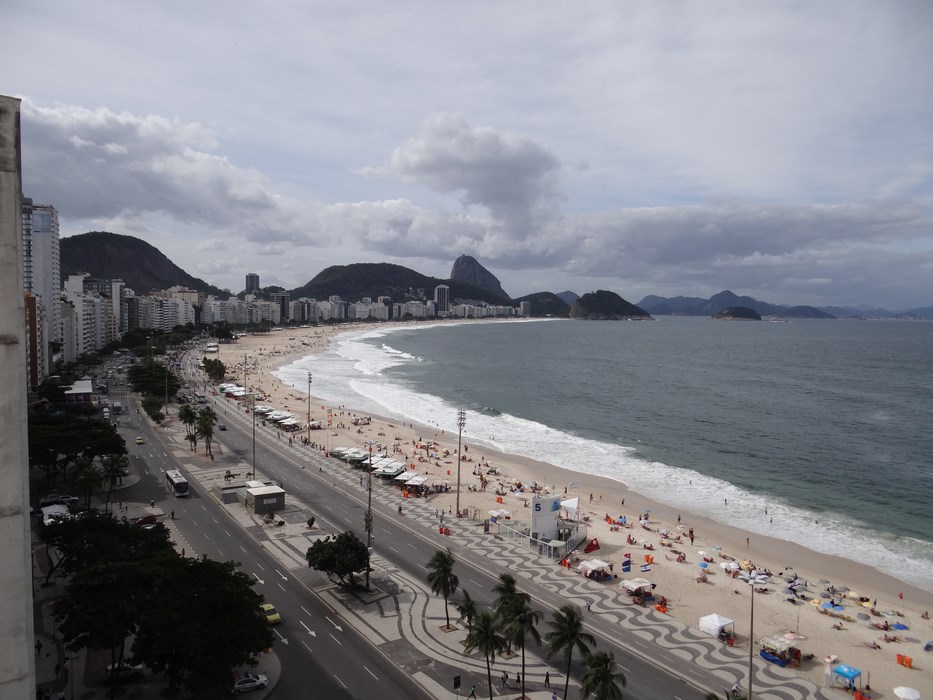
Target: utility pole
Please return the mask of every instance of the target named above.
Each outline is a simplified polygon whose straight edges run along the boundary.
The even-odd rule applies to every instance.
[[[308,445],[310,445],[311,417],[311,394],[312,374],[310,371],[307,373],[308,377],[308,403],[307,426],[307,439]]]
[[[372,447],[375,442],[373,439],[366,441],[369,451],[369,466],[367,480],[367,490],[368,494],[367,501],[367,509],[364,522],[367,536],[367,550],[365,580],[365,588],[368,593],[370,589],[370,577],[372,541],[372,528],[373,524],[372,515]]]
[[[456,511],[458,518],[460,515],[460,474],[462,458],[462,451],[461,447],[462,439],[462,433],[465,426],[465,413],[464,409],[459,409],[457,421],[458,427],[457,474],[456,507]]]

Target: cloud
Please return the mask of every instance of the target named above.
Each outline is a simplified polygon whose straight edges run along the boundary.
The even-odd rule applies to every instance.
[[[465,208],[475,205],[483,206],[511,238],[526,239],[540,227],[559,215],[556,187],[560,164],[557,158],[545,148],[525,136],[501,132],[489,127],[472,127],[462,115],[441,113],[429,116],[424,122],[420,134],[394,150],[387,162],[381,166],[361,169],[364,174],[398,178],[404,182],[420,184],[443,193],[462,193],[461,202]]]

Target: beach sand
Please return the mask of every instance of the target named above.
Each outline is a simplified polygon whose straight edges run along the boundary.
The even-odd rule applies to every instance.
[[[701,617],[714,612],[735,620],[736,646],[748,649],[751,589],[740,579],[732,578],[718,565],[729,557],[739,562],[746,560],[777,575],[767,584],[768,592],[755,595],[755,638],[790,632],[799,634],[798,648],[816,658],[798,667],[798,672],[816,684],[822,683],[825,656],[834,655],[843,663],[861,669],[863,685],[869,678],[872,689],[886,693],[899,684],[933,693],[933,653],[923,651],[923,644],[933,639],[933,622],[921,618],[923,611],[933,611],[933,595],[855,561],[821,554],[799,544],[742,531],[712,519],[673,509],[631,491],[620,481],[565,470],[550,464],[471,445],[468,425],[463,437],[465,462],[461,463],[460,509],[476,508],[481,513],[500,508],[511,510],[515,520],[530,520],[530,493],[503,496],[503,504],[496,503],[495,486],[534,483],[549,487],[552,493],[580,498],[579,517],[589,517],[589,537],[598,539],[601,549],[580,559],[595,557],[615,564],[616,581],[592,586],[610,586],[624,598],[618,586],[623,553],[629,552],[638,564],[646,553],[655,555],[651,574],[640,574],[636,565],[630,577],[643,576],[658,584],[655,593],[668,598],[668,615],[694,628]],[[327,423],[327,408],[332,410],[333,424],[330,429],[311,431],[310,439],[323,447],[356,446],[367,449],[366,441],[376,440],[375,451],[399,449],[398,458],[405,459],[436,481],[456,480],[457,433],[438,431],[436,427],[406,423],[342,407],[324,405],[312,395],[311,418]],[[299,358],[324,350],[336,334],[353,330],[344,326],[285,330],[240,338],[236,343],[221,345],[218,357],[227,366],[227,381],[236,381],[264,394],[263,403],[293,412],[304,426],[308,403],[308,391],[283,385],[271,372]],[[808,583],[807,598],[817,597],[830,585],[852,589],[843,602],[843,630],[833,628],[840,621],[821,613],[809,602],[788,603],[782,576],[794,573]],[[419,439],[437,441],[436,452],[450,455],[427,462],[417,462],[413,444]],[[472,491],[467,488],[480,482],[473,469],[482,460],[499,471],[499,476],[490,476],[487,491]],[[442,510],[454,509],[456,491],[433,495],[419,503]],[[886,632],[900,640],[886,643],[883,632],[870,624],[884,621],[907,624],[909,630]],[[701,550],[711,557],[708,583],[697,583]],[[607,513],[614,518],[623,513],[634,527],[613,531],[605,520]],[[671,548],[660,546],[662,528],[682,536]],[[877,600],[876,616],[856,603],[859,596]],[[357,416],[371,417],[370,425],[356,427],[350,421]],[[898,654],[913,657],[911,669],[895,662]],[[641,512],[650,511],[648,530],[638,525]],[[677,563],[671,549],[684,552],[687,562]],[[685,536],[690,527],[695,533],[693,546]],[[309,434],[303,430],[293,434],[296,442]],[[856,619],[857,613],[870,614],[870,621]],[[635,537],[638,545],[626,545],[628,535]],[[723,505],[722,521],[728,519],[727,504]],[[399,504],[413,505],[399,493]],[[643,549],[642,540],[654,547],[652,552]],[[875,641],[881,648],[868,648]]]

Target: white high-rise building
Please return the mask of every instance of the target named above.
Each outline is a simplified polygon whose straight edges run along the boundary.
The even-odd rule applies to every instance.
[[[434,297],[434,314],[439,317],[444,317],[448,315],[450,310],[449,301],[449,287],[446,285],[439,285],[435,288]]]
[[[59,224],[57,211],[52,205],[34,204],[32,200],[24,197],[22,206],[23,268],[24,290],[38,297],[42,309],[43,333],[46,342],[59,342],[61,338],[61,321],[58,301],[61,289]]]

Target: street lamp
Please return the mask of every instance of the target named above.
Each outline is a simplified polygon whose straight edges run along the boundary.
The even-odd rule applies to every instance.
[[[311,414],[311,394],[312,374],[310,371],[307,373],[308,381],[308,404],[307,427],[307,442],[310,446]]]
[[[256,399],[255,393],[251,393],[250,396],[252,423],[252,467],[251,478],[255,478],[256,456],[256,419],[255,415]]]
[[[372,545],[372,485],[372,446],[377,441],[371,440],[364,441],[368,445],[369,453],[369,466],[367,480],[367,489],[368,493],[367,510],[364,517],[364,524],[367,536],[367,550],[365,580],[365,588],[368,593],[370,589],[370,561]]]
[[[750,570],[747,574],[743,574],[741,578],[749,584],[751,590],[750,609],[750,625],[749,644],[748,667],[748,689],[747,700],[752,700],[753,692],[752,686],[753,682],[754,635],[754,605],[755,587],[769,582],[769,577],[763,573],[756,570]]]
[[[465,413],[464,409],[459,409],[457,420],[458,427],[457,476],[456,503],[456,508],[457,516],[460,517],[460,473],[462,457],[461,447],[462,437],[462,432],[465,425]]]

